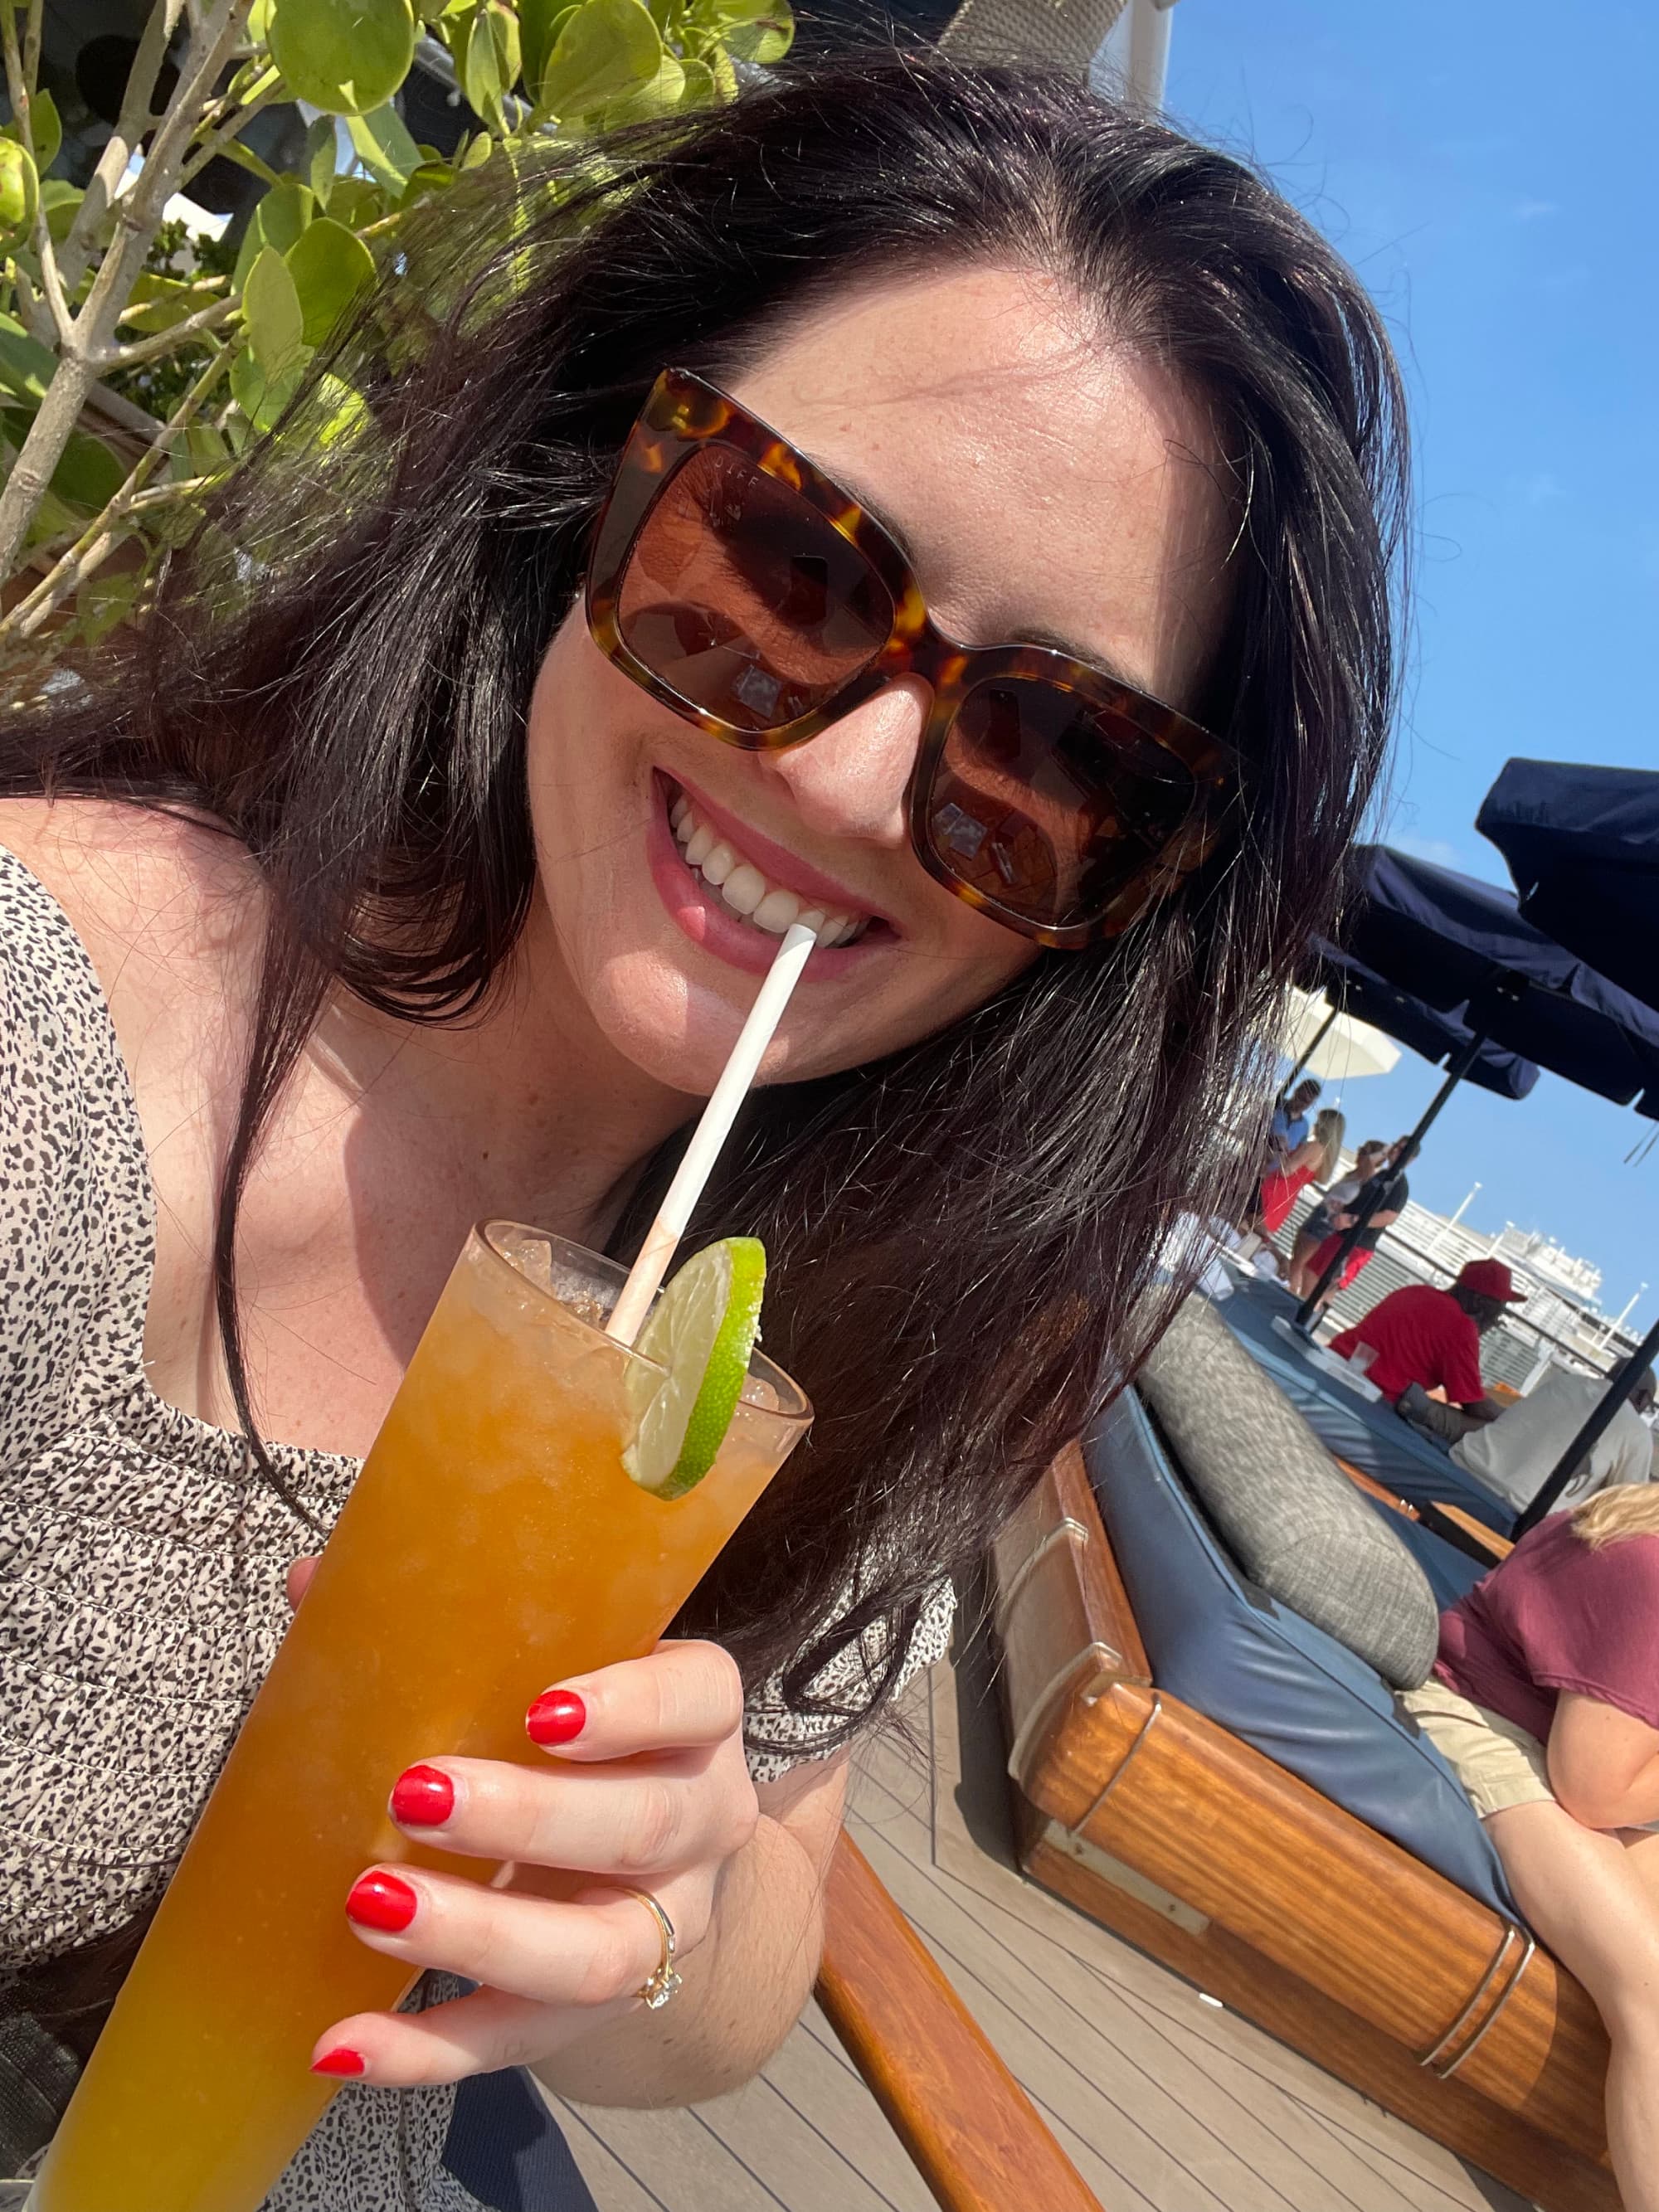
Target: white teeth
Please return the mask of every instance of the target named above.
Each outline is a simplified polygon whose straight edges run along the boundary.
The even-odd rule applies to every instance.
[[[766,881],[758,870],[747,863],[739,863],[729,872],[720,887],[722,898],[733,910],[746,917],[752,915],[767,895]]]
[[[781,936],[797,921],[814,930],[821,948],[845,944],[863,933],[868,918],[805,907],[796,894],[769,884],[759,868],[740,857],[706,824],[699,823],[691,803],[682,795],[671,805],[670,818],[674,837],[687,864],[718,890],[727,907],[769,934]]]
[[[800,902],[795,895],[781,889],[769,890],[749,916],[761,928],[781,935],[800,917]],[[723,895],[730,897],[729,880]]]

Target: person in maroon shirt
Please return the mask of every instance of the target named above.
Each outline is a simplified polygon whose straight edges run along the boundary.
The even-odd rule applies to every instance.
[[[1609,2150],[1626,2212],[1659,2212],[1659,1488],[1640,1485],[1608,1488],[1572,1513],[1548,1517],[1442,1620],[1435,1678],[1401,1702],[1456,1772],[1498,1852],[1517,1904],[1538,1936],[1591,1993],[1613,2045],[1606,2091]]]
[[[1332,1340],[1331,1350],[1347,1359],[1363,1345],[1375,1355],[1364,1372],[1391,1403],[1414,1382],[1428,1392],[1443,1389],[1448,1400],[1481,1419],[1494,1419],[1500,1407],[1486,1400],[1480,1359],[1480,1337],[1500,1318],[1505,1305],[1523,1302],[1505,1265],[1493,1259],[1468,1261],[1449,1291],[1425,1285],[1409,1285],[1387,1295],[1357,1323]]]

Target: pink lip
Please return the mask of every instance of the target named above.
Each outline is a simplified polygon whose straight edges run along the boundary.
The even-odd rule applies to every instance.
[[[836,912],[873,915],[898,934],[897,926],[860,893],[814,870],[798,857],[707,799],[696,787],[678,776],[673,780],[691,802],[697,814],[723,839],[729,841],[773,884],[785,888],[827,914]],[[659,790],[664,791],[664,782],[659,774]]]
[[[647,860],[653,879],[670,915],[690,942],[736,968],[756,975],[769,970],[781,939],[760,931],[735,915],[702,878],[687,866],[671,830],[666,807],[667,792],[658,777],[653,822],[647,835]],[[802,986],[834,980],[863,965],[876,952],[894,941],[890,930],[875,927],[865,938],[846,946],[818,949],[808,962]],[[733,825],[732,834],[760,866],[762,841]],[[716,810],[709,808],[707,816],[714,827],[723,828]],[[701,814],[705,802],[693,793],[693,804]]]

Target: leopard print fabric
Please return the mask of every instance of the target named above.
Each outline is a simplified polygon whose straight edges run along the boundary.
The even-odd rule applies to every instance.
[[[88,957],[63,910],[15,857],[0,849],[0,1968],[40,1961],[119,1929],[155,1899],[167,1881],[286,1625],[285,1571],[309,1534],[251,1467],[244,1442],[163,1403],[148,1383],[142,1340],[154,1260],[155,1201],[137,1109],[102,991]],[[442,2164],[453,2089],[342,2092],[267,2202],[265,2212],[488,2212]],[[357,1461],[320,1451],[271,1447],[276,1469],[319,1526],[331,1526],[356,1477]],[[809,1732],[781,1711],[773,1690],[751,1708],[769,1738],[793,1735],[799,1747],[752,1760],[757,1779],[773,1778],[814,1751]],[[941,1594],[914,1638],[905,1672],[939,1656],[949,1632],[949,1595]]]

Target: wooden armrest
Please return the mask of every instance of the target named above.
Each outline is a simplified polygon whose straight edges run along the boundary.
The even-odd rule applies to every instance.
[[[939,2204],[951,2212],[1099,2212],[1100,2205],[854,1843],[843,1832],[833,1860],[826,1892],[826,1936],[817,1992],[823,2011]]]

